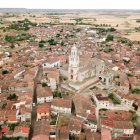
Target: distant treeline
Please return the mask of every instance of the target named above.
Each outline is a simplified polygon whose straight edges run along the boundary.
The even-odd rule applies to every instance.
[[[140,21],[140,19],[138,19],[135,21],[139,23]]]

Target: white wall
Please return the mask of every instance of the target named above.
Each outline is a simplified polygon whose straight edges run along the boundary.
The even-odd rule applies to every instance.
[[[51,102],[53,98],[53,96],[48,96],[50,97],[37,97],[37,104],[41,104],[46,102],[44,101],[48,102]]]

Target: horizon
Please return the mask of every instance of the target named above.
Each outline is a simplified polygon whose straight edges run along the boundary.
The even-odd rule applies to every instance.
[[[81,0],[83,1],[77,0],[58,0],[39,0],[33,1],[35,0],[30,0],[27,2],[23,0],[5,0],[1,2],[0,7],[1,8],[23,8],[21,7],[28,9],[139,9],[139,6],[140,2],[137,0],[130,0],[126,2],[127,1],[119,0]]]

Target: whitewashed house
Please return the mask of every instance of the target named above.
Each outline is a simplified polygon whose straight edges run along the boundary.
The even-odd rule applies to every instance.
[[[47,102],[51,102],[53,98],[53,95],[51,90],[50,87],[46,86],[48,87],[42,87],[42,85],[39,85],[37,88],[37,104],[41,104]]]
[[[97,130],[97,120],[95,119],[87,119],[85,122],[85,126],[93,132],[96,132]]]
[[[49,68],[58,67],[59,68],[61,64],[60,60],[59,60],[56,58],[50,58],[52,59],[47,60],[42,64],[43,68]]]
[[[103,90],[97,90],[93,91],[93,92],[91,96],[95,102],[96,105],[100,108],[104,108],[108,109],[114,106],[113,103],[108,97],[107,93]]]
[[[56,98],[58,99],[53,99],[52,101],[51,108],[53,112],[58,113],[71,114],[72,102],[71,100],[61,99]]]

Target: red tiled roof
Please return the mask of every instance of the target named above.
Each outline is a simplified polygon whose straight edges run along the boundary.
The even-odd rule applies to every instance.
[[[51,109],[50,110],[50,105],[46,103],[45,104],[41,104],[37,106],[37,113],[50,113]]]

